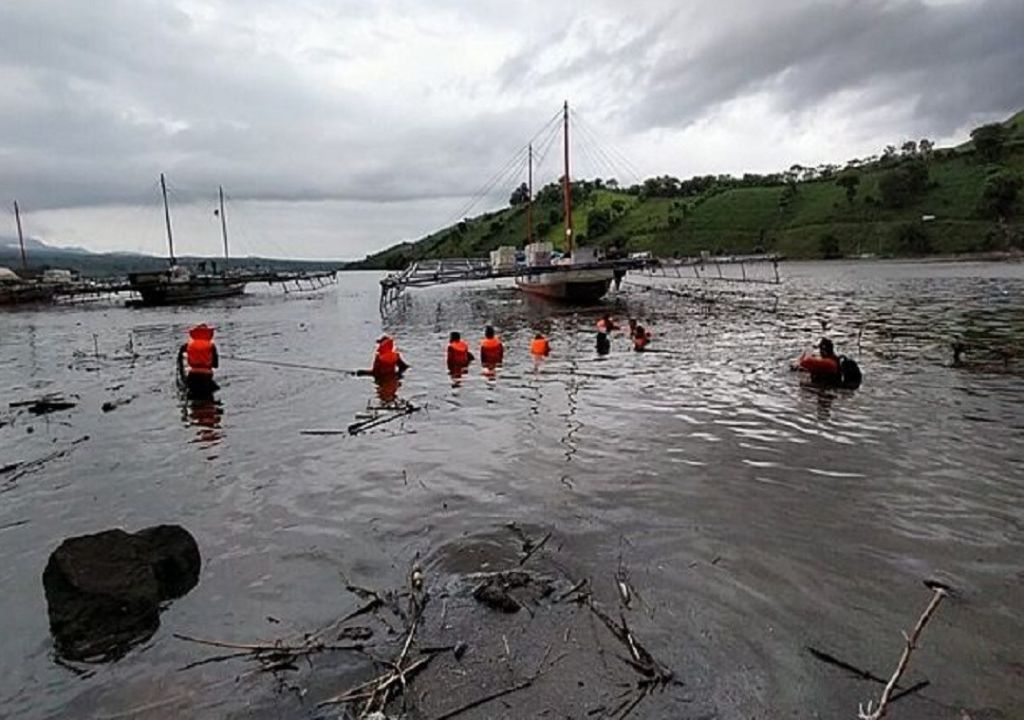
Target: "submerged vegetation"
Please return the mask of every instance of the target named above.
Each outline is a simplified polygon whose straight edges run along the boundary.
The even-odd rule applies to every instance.
[[[869,253],[890,256],[978,252],[1024,248],[1024,110],[1005,122],[976,127],[969,142],[955,148],[938,148],[928,139],[887,146],[880,155],[814,167],[794,165],[782,173],[699,176],[684,180],[669,176],[655,177],[625,188],[611,178],[573,181],[573,219],[577,240],[622,253],[648,251],[663,256],[695,255],[705,250],[715,253],[777,252],[790,257],[843,257]],[[502,245],[522,245],[526,234],[526,188],[515,188],[507,208],[466,219],[414,242],[402,243],[370,256],[352,267],[397,269],[416,259],[483,255]],[[563,239],[560,187],[555,183],[539,189],[533,205],[535,235],[560,247]]]

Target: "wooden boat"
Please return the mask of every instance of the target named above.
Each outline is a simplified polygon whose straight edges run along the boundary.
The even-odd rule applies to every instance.
[[[548,243],[532,243],[532,146],[529,150],[528,201],[527,209],[528,243],[526,249],[527,263],[521,275],[517,276],[516,283],[521,290],[530,294],[548,299],[575,304],[587,304],[599,301],[608,291],[615,276],[615,269],[600,261],[594,248],[574,247],[571,188],[569,160],[569,120],[568,102],[563,104],[563,142],[564,170],[562,180],[566,250],[567,258],[552,261],[552,246]]]
[[[161,173],[160,180],[165,212],[166,229],[168,242],[170,266],[168,270],[130,273],[128,277],[131,290],[138,294],[139,300],[129,302],[131,306],[149,306],[185,304],[240,295],[245,291],[246,279],[216,270],[204,271],[202,264],[199,271],[178,264],[174,256],[173,236],[167,196],[165,177]],[[225,266],[229,260],[226,218],[224,212],[224,200],[223,189],[219,188],[219,213],[221,220],[224,248]]]
[[[48,272],[39,277],[32,277],[29,272],[18,202],[14,201],[14,207],[21,258],[21,275],[6,267],[0,267],[0,306],[17,305],[48,302],[52,301],[55,296],[66,284],[59,273]]]

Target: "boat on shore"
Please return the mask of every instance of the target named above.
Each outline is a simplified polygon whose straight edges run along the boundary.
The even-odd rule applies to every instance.
[[[532,187],[532,145],[529,150],[526,265],[522,273],[516,277],[516,284],[523,292],[546,299],[575,304],[589,304],[599,301],[608,291],[613,281],[619,276],[612,265],[604,263],[599,259],[596,249],[587,247],[575,247],[572,217],[572,202],[569,155],[569,110],[567,100],[563,106],[563,147],[564,169],[562,177],[563,207],[566,257],[552,260],[553,248],[550,243],[533,241],[532,213],[533,192]]]
[[[245,277],[231,275],[226,268],[229,261],[228,244],[223,188],[219,188],[219,204],[218,213],[220,217],[223,237],[225,270],[218,270],[214,264],[208,271],[203,263],[196,269],[178,264],[174,252],[173,237],[165,177],[161,173],[160,178],[164,207],[170,266],[167,270],[129,273],[128,278],[130,289],[138,295],[138,299],[128,302],[129,306],[137,307],[185,304],[236,296],[244,293],[247,282]]]

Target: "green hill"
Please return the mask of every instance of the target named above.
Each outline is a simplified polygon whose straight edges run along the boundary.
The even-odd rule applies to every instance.
[[[695,255],[705,250],[715,253],[777,252],[790,257],[833,257],[869,253],[886,256],[959,253],[998,250],[1024,246],[1024,110],[1003,123],[985,126],[972,133],[972,141],[956,148],[936,149],[927,141],[887,147],[883,155],[852,162],[846,166],[793,167],[786,171],[767,175],[709,176],[680,180],[670,177],[652,178],[629,188],[619,188],[614,181],[580,180],[573,183],[575,233],[578,241],[618,252],[650,251],[659,256]],[[522,246],[526,236],[526,208],[521,204],[467,219],[412,243],[402,243],[367,258],[353,267],[397,269],[416,259],[447,257],[479,257],[502,245]],[[533,206],[535,234],[561,248],[563,238],[560,189],[550,184],[537,193]]]

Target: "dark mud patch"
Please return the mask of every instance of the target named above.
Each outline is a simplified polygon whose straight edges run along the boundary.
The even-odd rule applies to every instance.
[[[678,704],[687,702],[680,680],[656,659],[660,650],[644,646],[643,628],[648,618],[621,605],[614,588],[614,569],[603,584],[611,590],[608,600],[598,600],[588,590],[589,584],[556,565],[553,534],[527,531],[532,541],[524,551],[523,539],[506,527],[487,535],[467,537],[443,546],[410,571],[407,588],[385,591],[350,586],[356,604],[334,624],[302,636],[259,645],[200,641],[223,648],[221,655],[201,658],[196,662],[227,660],[253,662],[303,702],[290,711],[277,707],[282,716],[403,718],[417,720],[547,717],[622,718],[679,716]],[[530,553],[544,537],[549,537],[541,551]]]

